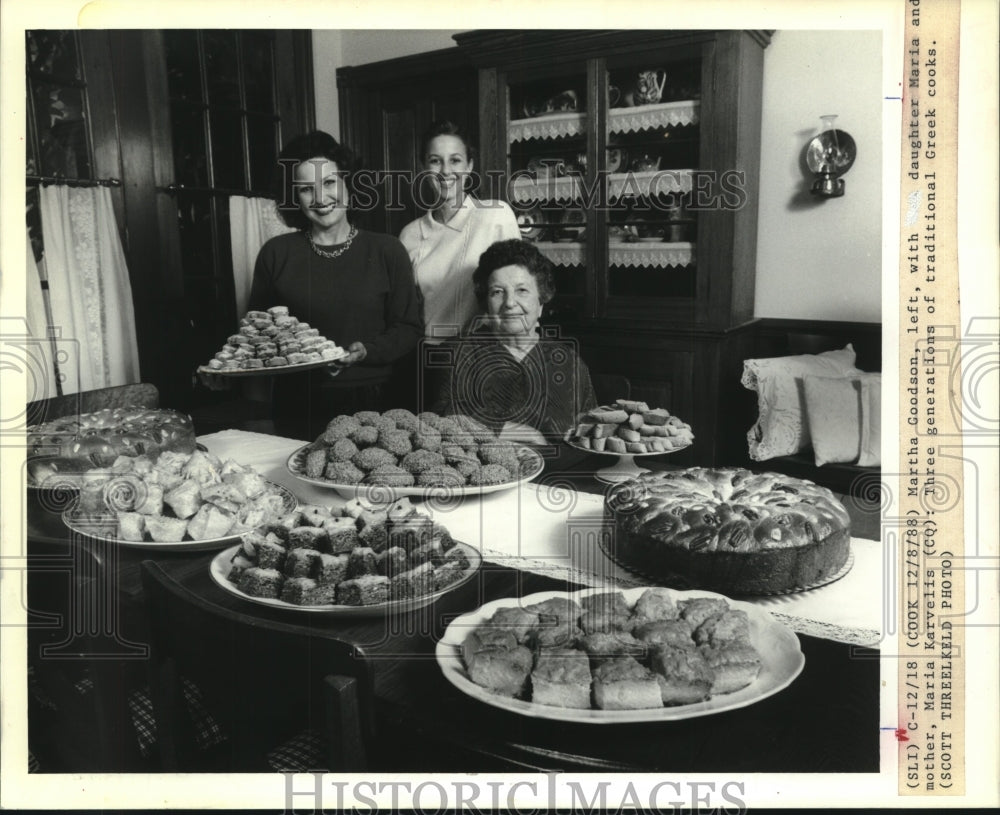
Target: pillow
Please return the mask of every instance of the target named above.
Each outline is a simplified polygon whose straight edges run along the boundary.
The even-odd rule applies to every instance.
[[[880,448],[881,438],[881,374],[869,374],[861,379],[861,405],[862,417],[860,447],[860,455],[857,463],[861,466],[881,466]]]
[[[856,461],[860,453],[861,415],[860,379],[830,378],[806,376],[803,381],[809,432],[815,457],[815,463],[818,467],[828,463],[844,463]]]
[[[741,382],[743,386],[758,393],[758,420],[747,434],[750,457],[758,461],[796,453],[808,445],[810,441],[807,425],[802,379],[806,376],[841,378],[861,373],[854,365],[856,356],[852,345],[848,344],[845,348],[820,354],[745,360]]]
[[[863,374],[859,377],[843,378],[831,378],[807,376],[803,379],[808,425],[817,467],[829,463],[848,463],[858,461],[861,450],[861,441],[865,419],[863,389],[873,376],[880,381],[880,374]]]

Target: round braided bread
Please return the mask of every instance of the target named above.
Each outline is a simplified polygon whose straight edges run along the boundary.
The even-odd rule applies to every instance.
[[[695,587],[734,593],[778,593],[812,585],[841,570],[848,558],[850,519],[844,507],[830,491],[811,482],[774,473],[755,473],[739,468],[691,469],[646,474],[620,485],[608,495],[606,505],[614,521],[616,555],[646,570],[682,577]]]

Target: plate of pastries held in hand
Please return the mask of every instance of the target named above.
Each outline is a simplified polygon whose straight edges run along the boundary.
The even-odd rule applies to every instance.
[[[430,412],[413,413],[405,409],[392,409],[381,413],[365,411],[335,417],[316,441],[297,450],[288,459],[287,468],[295,476],[306,483],[335,489],[348,497],[356,495],[386,496],[475,495],[514,488],[538,475],[544,463],[540,455],[531,448],[504,440],[479,421],[464,415],[441,416]]]
[[[453,539],[447,529],[404,497],[388,505],[353,499],[340,509],[306,504],[242,536],[242,543],[219,553],[213,560],[209,572],[219,587],[250,602],[294,611],[333,614],[343,617],[363,617],[406,612],[425,606],[468,581],[482,564],[479,551]]]
[[[582,415],[576,426],[567,432],[565,440],[569,446],[598,454],[639,456],[646,455],[660,455],[678,451],[690,446],[694,438],[691,427],[663,407],[650,408],[646,402],[618,398],[613,404],[599,406]]]
[[[250,310],[241,320],[238,332],[230,336],[222,347],[208,363],[198,368],[198,372],[238,377],[295,372],[327,366],[349,354],[334,341],[321,335],[319,330],[289,314],[286,306],[274,306],[265,311]]]
[[[494,601],[453,620],[437,645],[436,657],[445,677],[464,693],[487,704],[524,715],[564,721],[601,724],[679,720],[741,708],[780,692],[796,678],[805,664],[797,636],[761,608],[705,591],[679,591],[663,588],[636,588],[624,590],[590,589],[572,593],[552,591]]]
[[[293,509],[297,502],[293,494],[283,487],[266,480],[254,469],[231,460],[222,461],[212,453],[200,450],[187,453],[166,450],[155,456],[118,457],[109,467],[91,469],[81,476],[79,494],[63,515],[63,522],[75,532],[89,538],[111,542],[130,548],[145,548],[166,551],[221,549],[260,524],[275,521]]]

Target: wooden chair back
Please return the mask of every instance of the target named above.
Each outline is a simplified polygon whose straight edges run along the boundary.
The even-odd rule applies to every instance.
[[[150,632],[150,682],[161,762],[163,771],[206,770],[193,743],[192,721],[184,705],[180,678],[190,680],[201,693],[206,710],[229,737],[220,750],[225,772],[272,771],[265,758],[269,751],[308,728],[323,733],[327,766],[314,768],[335,771],[358,771],[366,768],[368,747],[373,731],[371,672],[364,654],[353,645],[302,625],[265,620],[214,604],[177,583],[155,561],[142,562],[142,580]]]

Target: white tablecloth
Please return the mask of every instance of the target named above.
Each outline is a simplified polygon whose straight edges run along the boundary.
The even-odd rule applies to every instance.
[[[602,550],[603,497],[559,486],[528,484],[518,488],[459,500],[427,502],[428,509],[456,538],[481,549],[486,561],[591,586],[610,585],[624,587],[648,585],[652,582],[616,564]],[[853,567],[846,576],[826,586],[804,592],[779,596],[754,598],[748,601],[768,609],[776,618],[798,632],[857,645],[878,647],[881,637],[883,603],[884,549],[879,541],[852,538]],[[199,441],[220,458],[232,458],[242,464],[253,466],[267,479],[291,489],[302,503],[342,506],[346,499],[335,491],[305,483],[289,473],[285,465],[289,455],[304,444],[300,441],[237,430],[229,430],[200,437]]]

